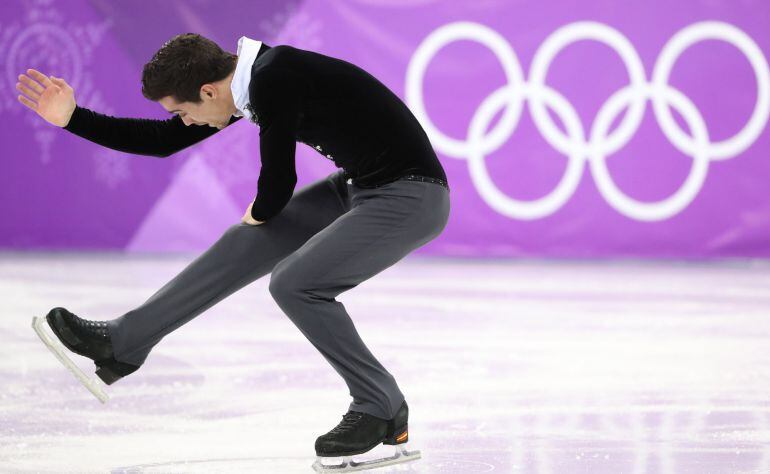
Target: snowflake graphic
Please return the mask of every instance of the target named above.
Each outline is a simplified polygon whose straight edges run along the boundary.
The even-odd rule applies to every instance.
[[[19,74],[32,67],[46,74],[62,77],[77,91],[78,101],[90,103],[96,93],[92,79],[86,68],[93,58],[93,52],[110,26],[109,20],[96,24],[80,24],[67,20],[66,16],[53,0],[29,0],[24,2],[25,19],[8,25],[0,24],[0,61],[4,66],[0,80],[0,111],[21,114],[21,118],[34,130],[32,134],[39,149],[38,157],[44,164],[50,161],[52,144],[58,133],[50,125],[32,113],[16,99],[18,92],[15,87]]]
[[[96,152],[92,157],[92,161],[95,179],[112,189],[122,182],[127,180],[131,177],[130,164],[130,157],[114,150],[103,148]]]

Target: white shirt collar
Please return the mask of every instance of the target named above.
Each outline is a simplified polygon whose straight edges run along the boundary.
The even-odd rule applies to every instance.
[[[244,116],[251,121],[251,114],[246,107],[249,103],[249,92],[248,88],[251,78],[251,68],[263,42],[254,40],[245,36],[241,36],[238,41],[237,52],[238,58],[235,70],[231,84],[231,90],[235,105],[238,110],[233,116]]]

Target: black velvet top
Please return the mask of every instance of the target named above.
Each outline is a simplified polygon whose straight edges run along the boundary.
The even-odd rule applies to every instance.
[[[252,120],[259,125],[261,168],[251,215],[254,219],[264,221],[280,212],[292,196],[297,180],[295,168],[295,149],[297,141],[307,144],[342,168],[355,185],[366,188],[391,182],[404,175],[415,174],[446,180],[446,175],[422,127],[401,99],[366,71],[346,61],[285,45],[270,47],[264,43],[251,69],[248,110],[252,113]],[[179,115],[165,120],[111,117],[77,106],[65,129],[92,142],[123,152],[160,157],[167,157],[220,131],[207,125],[185,125]],[[241,120],[242,116],[232,116],[228,124]]]

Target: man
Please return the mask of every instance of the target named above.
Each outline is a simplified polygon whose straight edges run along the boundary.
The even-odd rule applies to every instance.
[[[109,117],[76,105],[73,89],[63,80],[31,69],[19,77],[20,101],[47,121],[92,142],[128,153],[167,157],[214,134],[245,116],[259,126],[261,167],[256,196],[239,223],[228,228],[217,242],[139,307],[114,320],[89,322],[60,307],[52,309],[45,319],[67,349],[95,360],[98,376],[108,385],[137,370],[161,338],[234,292],[270,272],[269,290],[282,310],[345,380],[353,400],[339,425],[316,441],[317,456],[346,456],[365,452],[381,443],[396,445],[407,443],[408,406],[393,377],[365,346],[345,309],[334,297],[384,270],[440,234],[447,223],[450,205],[446,175],[424,131],[405,104],[379,81],[360,68],[342,60],[285,45],[272,47],[244,36],[239,39],[236,54],[229,53],[201,35],[181,34],[166,42],[142,71],[142,94],[176,116],[166,120]],[[311,146],[342,169],[296,192],[295,149],[297,140]]]

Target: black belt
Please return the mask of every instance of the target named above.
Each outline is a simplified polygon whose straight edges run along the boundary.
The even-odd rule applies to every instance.
[[[429,182],[439,184],[449,189],[447,181],[439,178],[430,177],[426,176],[409,174],[411,175],[406,175],[397,179],[400,180],[407,180]]]
[[[445,188],[449,189],[447,181],[439,178],[437,178],[419,175],[409,174],[410,175],[405,175],[398,178],[394,181],[403,180],[418,181],[435,183],[445,187]],[[372,188],[377,188],[391,183],[384,183],[376,185],[368,186],[361,186],[359,187]],[[351,182],[350,178],[348,181]]]

